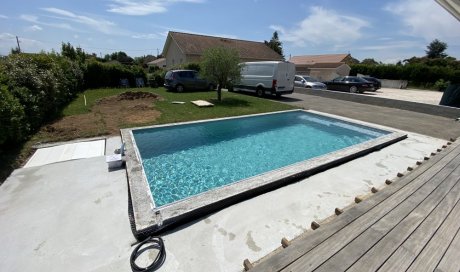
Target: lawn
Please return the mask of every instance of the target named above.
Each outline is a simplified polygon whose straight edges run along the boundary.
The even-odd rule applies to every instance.
[[[223,92],[221,101],[216,100],[217,96],[216,92],[201,92],[179,93],[169,92],[164,88],[149,88],[127,89],[116,88],[112,89],[98,89],[88,90],[82,93],[63,110],[61,118],[43,126],[33,137],[20,148],[0,155],[0,159],[4,162],[0,168],[0,185],[12,170],[21,166],[33,152],[33,146],[39,143],[66,141],[74,139],[108,135],[119,135],[119,129],[122,128],[178,122],[216,118],[277,111],[294,109],[294,107],[265,98],[260,98],[247,94]],[[148,93],[150,96],[134,99],[123,99],[120,95],[128,91]],[[200,108],[189,102],[194,100],[206,100],[214,104],[214,107]],[[181,101],[185,104],[173,104],[172,101]]]

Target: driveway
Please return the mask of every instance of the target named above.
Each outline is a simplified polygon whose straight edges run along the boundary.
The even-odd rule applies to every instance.
[[[374,92],[367,92],[363,94],[366,95],[373,96],[392,99],[399,100],[414,102],[429,104],[438,105],[442,97],[443,93],[444,92],[426,90],[412,89],[400,89],[386,88],[382,88]]]

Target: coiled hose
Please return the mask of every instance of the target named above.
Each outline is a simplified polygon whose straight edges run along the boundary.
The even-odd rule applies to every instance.
[[[163,240],[161,237],[154,237],[152,236],[139,243],[133,251],[131,255],[130,260],[131,268],[133,272],[150,272],[155,271],[160,268],[163,264],[166,258],[166,252]],[[156,257],[150,265],[146,267],[139,267],[135,262],[138,257],[143,253],[148,250],[152,250],[153,249],[159,250]]]

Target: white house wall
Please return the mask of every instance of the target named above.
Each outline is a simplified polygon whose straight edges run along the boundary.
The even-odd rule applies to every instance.
[[[171,68],[176,67],[182,64],[187,62],[186,56],[185,56],[177,45],[176,42],[172,41],[169,43],[169,47],[165,56],[166,60],[166,68]]]

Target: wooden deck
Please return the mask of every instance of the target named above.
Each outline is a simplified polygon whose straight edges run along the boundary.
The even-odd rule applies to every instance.
[[[460,271],[460,145],[457,141],[405,175],[372,196],[348,209],[328,223],[292,241],[289,246],[265,258],[249,271],[400,271]]]

